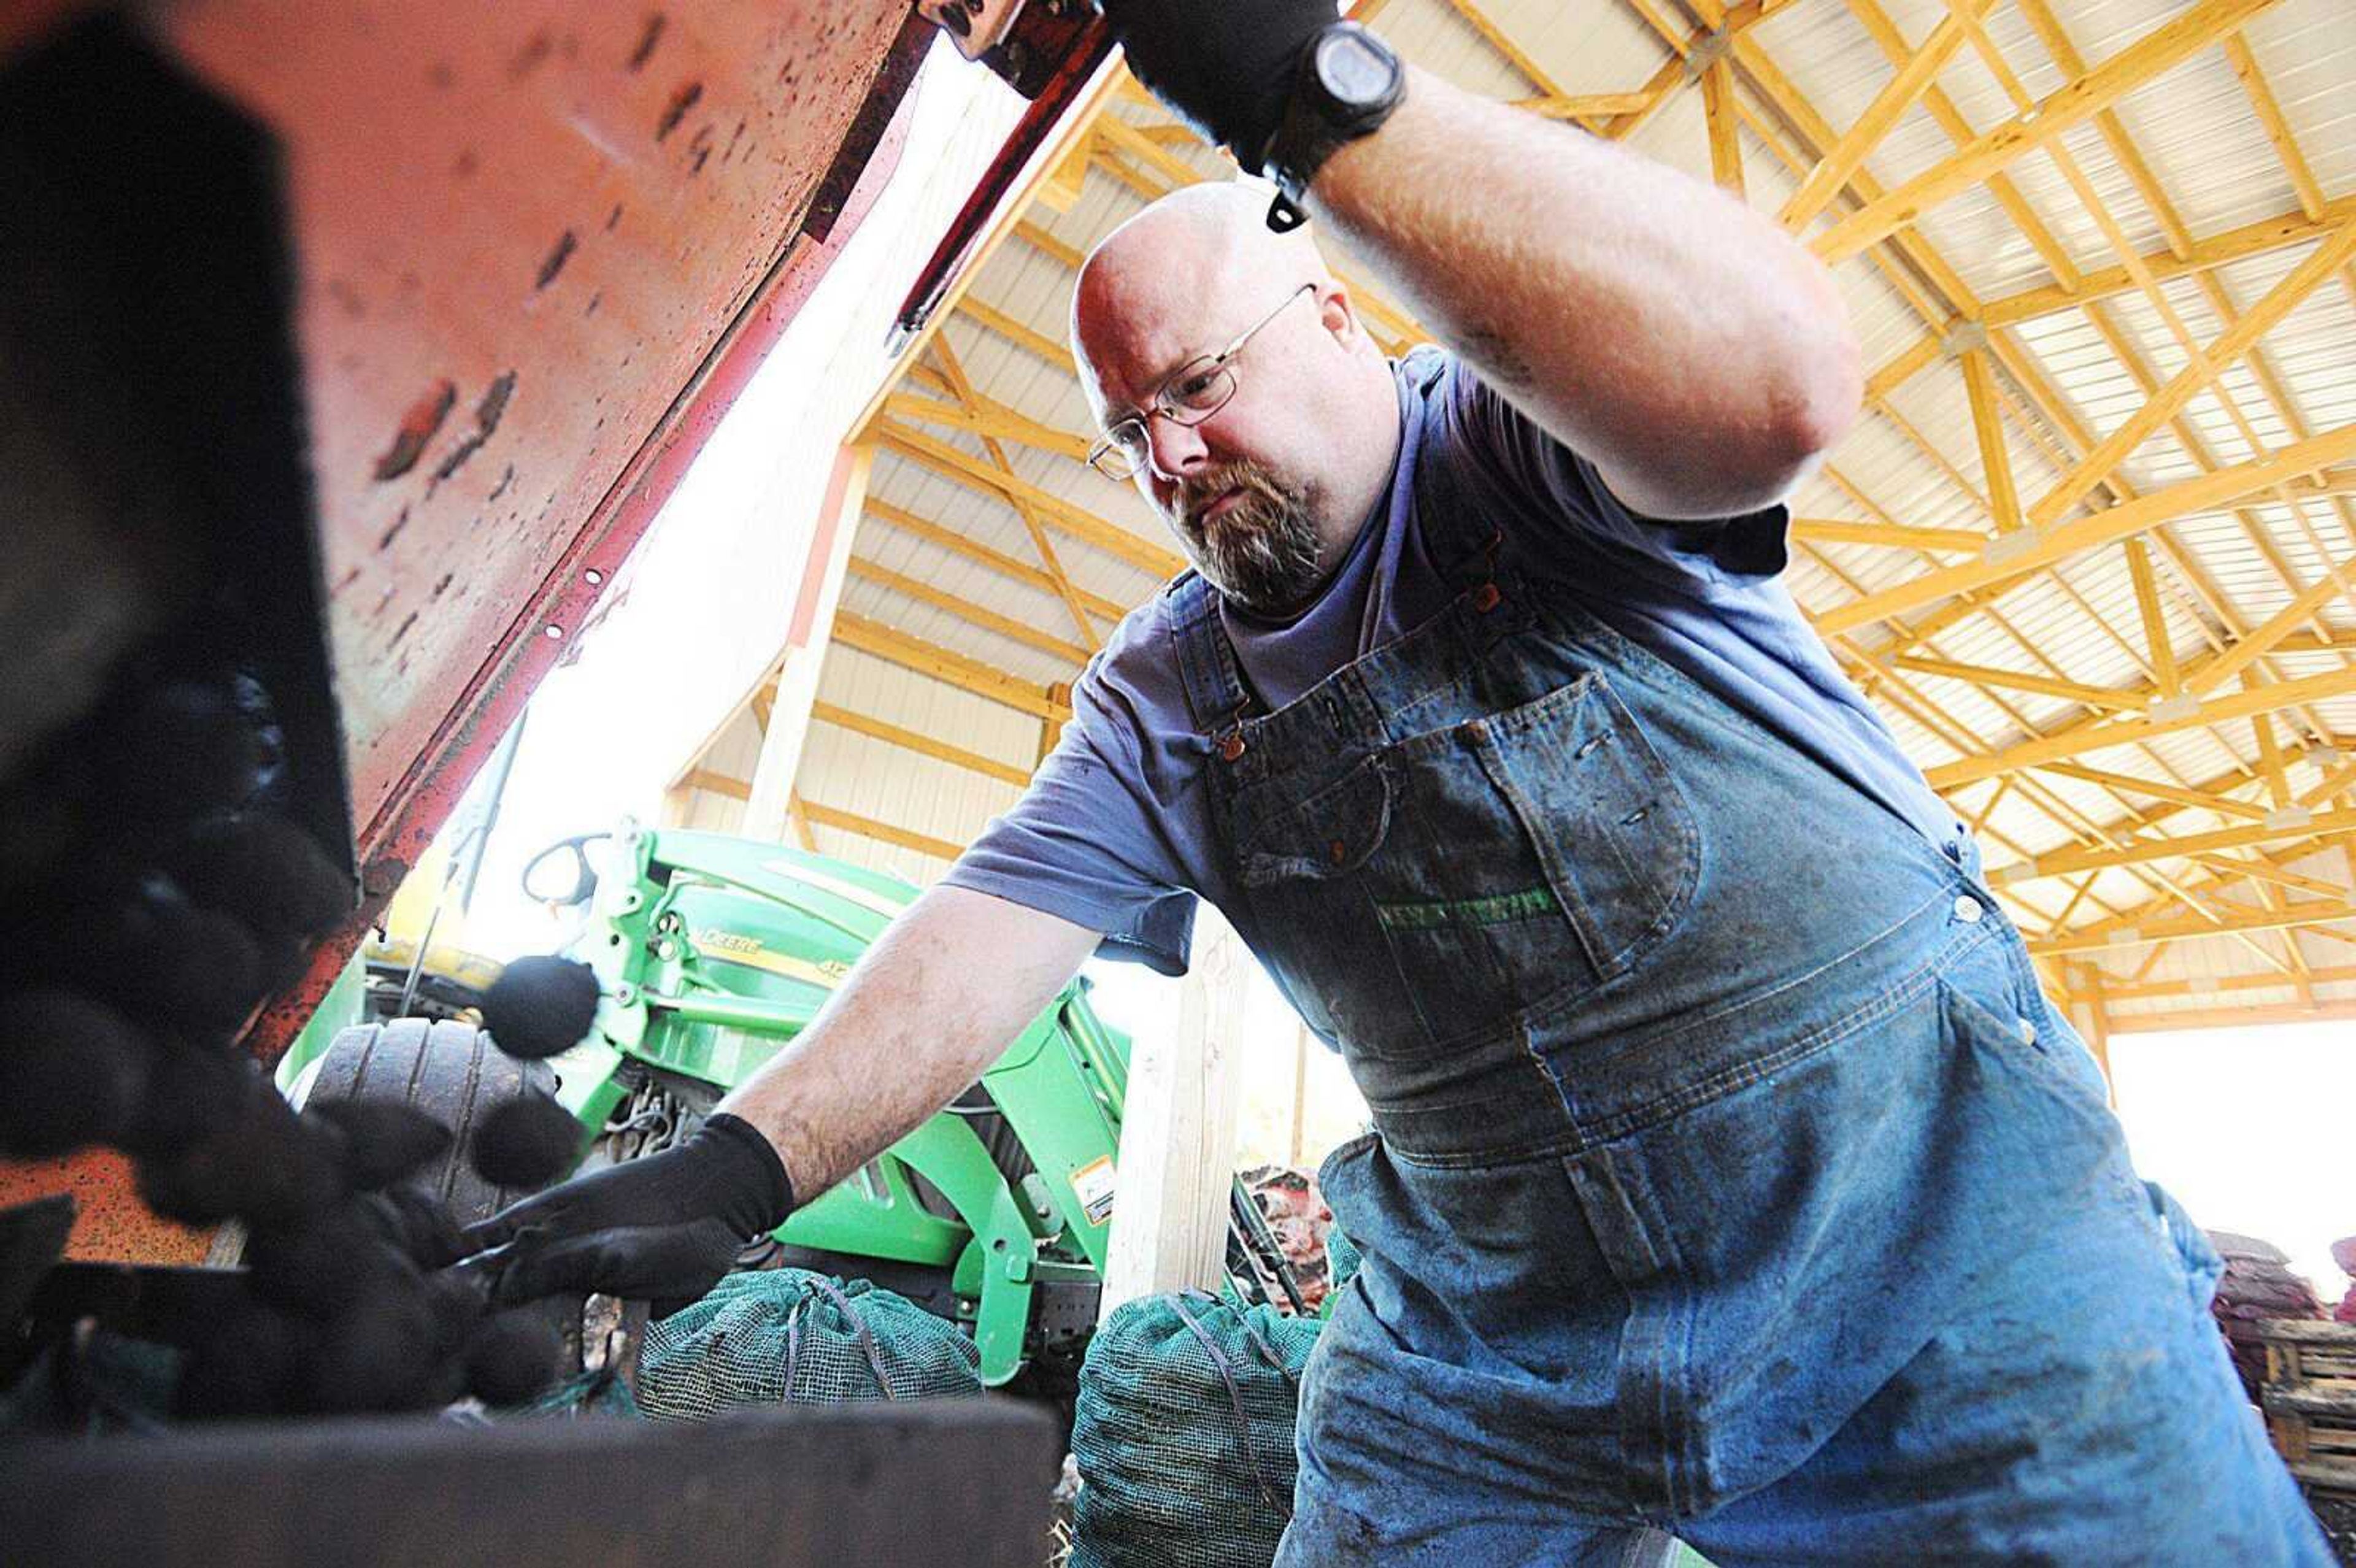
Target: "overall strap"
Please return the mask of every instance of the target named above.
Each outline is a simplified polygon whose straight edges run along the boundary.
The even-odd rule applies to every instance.
[[[1214,738],[1233,735],[1251,704],[1235,664],[1233,650],[1221,622],[1217,592],[1195,571],[1188,571],[1168,588],[1170,634],[1193,727],[1198,735]]]
[[[1437,347],[1416,349],[1407,361],[1411,396],[1403,438],[1402,463],[1410,464],[1416,520],[1430,560],[1456,591],[1464,591],[1495,580],[1502,535],[1482,498],[1469,487],[1461,466],[1467,459],[1461,447],[1446,442],[1448,378],[1470,373],[1454,357]]]

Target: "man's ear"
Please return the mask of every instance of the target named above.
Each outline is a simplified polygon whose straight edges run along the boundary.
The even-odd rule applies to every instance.
[[[1320,324],[1340,343],[1346,346],[1355,337],[1367,336],[1357,316],[1346,288],[1338,282],[1328,285],[1322,285],[1317,299]]]

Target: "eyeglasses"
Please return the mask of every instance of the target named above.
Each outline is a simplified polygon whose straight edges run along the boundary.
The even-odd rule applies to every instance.
[[[1087,453],[1087,464],[1109,479],[1125,483],[1150,460],[1149,420],[1159,415],[1183,426],[1197,426],[1222,409],[1235,395],[1236,380],[1232,362],[1248,342],[1293,302],[1314,292],[1315,283],[1303,283],[1275,307],[1215,355],[1199,356],[1182,366],[1162,382],[1147,401],[1144,411],[1116,422]]]

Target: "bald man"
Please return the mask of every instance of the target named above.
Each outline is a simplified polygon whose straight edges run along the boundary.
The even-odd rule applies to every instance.
[[[1729,196],[1605,143],[1461,93],[1302,0],[1108,1],[1139,79],[1280,189],[1199,186],[1156,203],[1102,242],[1079,273],[1071,331],[1107,473],[1133,479],[1194,566],[1126,619],[1074,688],[1074,718],[1027,793],[876,944],[810,1028],[679,1150],[574,1181],[491,1222],[509,1299],[568,1285],[669,1297],[707,1289],[736,1250],[958,1095],[1097,951],[1180,974],[1197,899],[1222,910],[1364,1090],[1375,1127],[1325,1162],[1323,1192],[1363,1256],[1303,1380],[1295,1509],[1282,1563],[1623,1563],[1678,1534],[1719,1562],[2328,1563],[2320,1538],[2241,1397],[2205,1307],[2217,1261],[2179,1210],[2133,1174],[2096,1066],[2039,983],[1964,834],[1783,592],[1787,494],[1858,411],[1858,351],[1829,279],[1803,248]],[[1396,291],[1442,343],[1389,361],[1296,219],[1304,208]]]

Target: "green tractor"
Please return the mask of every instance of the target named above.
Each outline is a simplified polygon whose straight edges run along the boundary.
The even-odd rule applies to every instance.
[[[359,1022],[368,995],[418,997],[421,962],[401,951],[376,954],[373,987],[349,976],[279,1067],[289,1095],[406,1096],[460,1131],[497,1096],[546,1088],[594,1133],[590,1165],[650,1155],[689,1136],[728,1090],[748,1078],[809,1023],[863,951],[917,894],[899,880],[816,854],[704,832],[651,830],[626,821],[616,830],[551,845],[525,869],[525,889],[539,901],[582,910],[584,923],[564,952],[595,969],[603,996],[591,1034],[547,1062],[518,1063],[495,1051],[463,1011],[470,976],[432,976],[433,1017]],[[1084,976],[1070,984],[961,1098],[747,1250],[742,1267],[786,1264],[869,1279],[961,1326],[976,1341],[982,1382],[1064,1393],[1096,1321],[1113,1207],[1130,1041],[1095,1017]],[[1238,1183],[1233,1190],[1227,1267],[1247,1300],[1280,1287],[1301,1309],[1292,1277],[1257,1206]],[[454,1161],[443,1190],[465,1221],[488,1214],[515,1196],[483,1184]],[[407,957],[406,985],[389,972]]]

